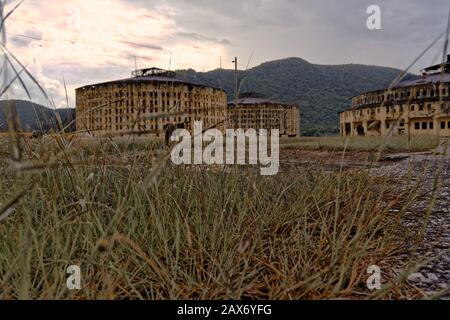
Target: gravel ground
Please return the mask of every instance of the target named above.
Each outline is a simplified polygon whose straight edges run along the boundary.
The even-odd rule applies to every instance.
[[[402,273],[408,261],[421,262],[434,258],[434,260],[408,276],[408,283],[422,291],[427,296],[432,296],[437,293],[444,292],[441,299],[450,299],[450,156],[420,153],[411,155],[400,161],[375,169],[373,173],[389,174],[401,177],[413,172],[410,178],[400,179],[406,183],[420,183],[420,198],[413,206],[411,211],[406,213],[402,222],[408,230],[415,232],[424,230],[423,241],[412,240],[405,243],[401,255],[396,258],[394,269],[395,273]],[[424,217],[429,210],[432,198],[436,196],[436,201],[430,212],[428,221]],[[434,191],[435,180],[439,182],[436,191]],[[398,155],[399,160],[406,155]],[[424,221],[427,221],[424,229]]]
[[[409,234],[408,240],[400,245],[397,255],[388,261],[386,267],[390,267],[389,278],[401,275],[410,267],[434,258],[434,260],[408,276],[408,284],[417,290],[419,295],[432,297],[437,293],[447,292],[439,297],[443,299],[450,299],[450,155],[444,157],[442,147],[434,152],[388,154],[379,163],[370,163],[373,159],[363,152],[348,152],[343,159],[341,153],[332,153],[325,151],[285,150],[281,162],[283,171],[291,166],[307,165],[313,161],[321,164],[332,171],[338,170],[342,165],[345,170],[366,170],[370,165],[372,175],[391,176],[395,181],[404,182],[400,188],[411,188],[411,185],[420,185],[419,198],[413,205],[410,211],[406,213],[402,222]],[[431,210],[428,220],[424,219],[434,195],[437,196]],[[423,230],[423,241],[416,241],[421,237],[417,235]],[[433,193],[435,181],[439,181],[438,188]],[[439,179],[435,179],[438,174]]]

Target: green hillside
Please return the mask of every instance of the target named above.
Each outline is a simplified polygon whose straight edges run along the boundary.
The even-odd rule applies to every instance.
[[[0,101],[0,132],[9,130],[6,120],[7,116],[5,107],[7,102],[13,102],[13,107],[18,117],[21,130],[27,132],[47,132],[51,130],[59,131],[59,126],[56,114],[59,116],[66,131],[75,131],[75,109],[59,109],[53,110],[38,104],[34,104],[28,101],[18,100],[10,100],[6,101]]]
[[[396,69],[383,67],[352,64],[346,65],[316,65],[299,58],[289,58],[265,63],[246,71],[239,71],[238,78],[242,83],[241,92],[257,92],[275,100],[296,104],[300,106],[301,114],[301,130],[303,135],[315,135],[336,134],[338,130],[338,113],[349,107],[351,97],[367,91],[386,88],[401,71]],[[57,128],[54,115],[58,113],[66,125],[75,119],[75,109],[61,109],[54,111],[39,105],[15,99],[22,129],[26,131],[41,130],[41,124],[44,131]],[[229,99],[233,99],[234,89],[234,70],[228,70],[220,69],[204,73],[198,72],[191,69],[178,71],[178,78],[224,89],[229,95]],[[0,112],[0,132],[6,129],[3,114]],[[4,102],[0,101],[0,111],[4,109]],[[75,130],[74,125],[70,129]]]
[[[311,135],[332,134],[338,132],[338,112],[344,110],[349,107],[351,97],[367,91],[379,89],[387,87],[400,72],[400,70],[384,67],[351,64],[347,65],[316,65],[299,58],[289,58],[265,63],[246,71],[239,71],[239,79],[242,83],[241,92],[257,92],[262,93],[271,98],[285,102],[299,104],[301,111],[301,130],[303,135]],[[178,71],[178,76],[182,79],[222,88],[228,93],[231,100],[234,91],[234,71],[219,69],[213,71],[202,73],[191,70]]]

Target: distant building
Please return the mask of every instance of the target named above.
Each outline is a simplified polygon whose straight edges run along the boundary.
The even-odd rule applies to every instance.
[[[184,128],[192,131],[194,121],[203,121],[205,127],[216,127],[221,130],[225,129],[227,106],[227,100],[226,93],[222,90],[177,79],[174,72],[166,71],[155,68],[134,71],[131,78],[86,86],[76,89],[76,122],[77,132],[85,133],[92,136],[105,135],[147,134],[166,139],[177,128]]]
[[[450,79],[450,54],[445,65],[438,64],[427,68],[422,71],[422,77],[415,80],[406,80],[399,83],[393,88],[369,92],[352,98],[352,107],[348,110],[340,113],[340,130],[341,136],[385,136],[389,134],[432,134],[440,136],[450,136],[450,112],[449,103],[450,97],[449,93]]]
[[[236,129],[244,129],[242,130],[253,129],[257,130],[264,129],[270,130],[273,129],[280,129],[280,136],[295,137],[300,136],[300,127],[299,123],[300,119],[299,109],[296,105],[273,101],[262,96],[256,93],[247,93],[240,96],[237,102],[237,109],[235,100],[228,103],[228,127]]]

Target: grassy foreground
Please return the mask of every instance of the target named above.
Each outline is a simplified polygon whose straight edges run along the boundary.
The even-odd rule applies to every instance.
[[[3,144],[3,159],[0,164],[0,299],[120,299],[127,298],[150,299],[324,299],[342,297],[368,298],[371,293],[366,289],[367,267],[389,257],[396,250],[400,216],[415,195],[412,191],[399,192],[388,178],[375,178],[367,174],[329,173],[314,165],[306,169],[293,169],[273,177],[262,177],[245,168],[232,168],[224,172],[193,167],[175,167],[158,157],[150,146],[147,151],[130,152],[109,141],[94,149],[73,147],[70,143],[60,141],[56,144],[39,142],[32,146],[23,144],[23,164],[14,166],[6,158],[8,145]],[[69,291],[66,287],[66,267],[76,264],[82,269],[82,291]],[[381,297],[403,296],[399,286],[394,292],[387,289]],[[392,208],[401,209],[396,215],[390,213]]]
[[[412,135],[409,139],[407,135],[394,135],[396,136],[382,137],[371,136],[361,137],[351,137],[347,138],[343,137],[335,137],[331,136],[327,137],[304,137],[285,139],[281,140],[281,145],[285,148],[298,148],[314,150],[341,150],[366,151],[374,151],[381,149],[386,152],[408,152],[427,151],[436,148],[439,144],[441,139],[434,135]]]

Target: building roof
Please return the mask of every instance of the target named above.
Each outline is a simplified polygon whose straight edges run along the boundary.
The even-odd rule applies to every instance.
[[[92,87],[109,85],[118,84],[128,84],[151,83],[166,83],[174,85],[185,85],[192,86],[196,87],[209,88],[225,92],[225,91],[219,88],[205,85],[185,80],[178,79],[175,72],[167,71],[161,69],[153,68],[138,70],[132,72],[132,77],[128,78],[110,81],[94,84],[86,85],[76,89],[87,89]]]
[[[238,105],[255,105],[255,106],[263,104],[270,105],[275,105],[294,106],[296,105],[282,102],[273,101],[269,99],[263,98],[241,98],[239,99],[238,100]],[[234,106],[235,104],[235,100],[230,100],[228,103],[229,106]]]
[[[447,61],[443,63],[437,64],[426,68],[422,70],[422,73],[434,72],[435,71],[444,69],[444,71],[448,71],[450,68],[450,55],[447,55]]]
[[[450,82],[450,55],[447,55],[447,61],[443,64],[439,64],[428,67],[422,70],[422,74],[421,78],[402,80],[391,89],[410,87],[425,85],[430,84],[445,83]],[[339,112],[339,114],[348,111],[363,109],[369,108],[378,105],[378,102],[373,104],[363,104],[359,106],[353,107],[353,106],[343,111]],[[354,97],[358,97],[362,95],[373,93],[382,92],[389,89],[388,88],[366,92]],[[385,106],[390,102],[384,102]]]
[[[265,98],[255,98],[250,97],[246,98],[239,98],[238,100],[238,104],[244,104],[242,105],[253,104],[271,104],[275,103],[275,102]],[[230,104],[234,104],[235,102],[234,100],[230,100],[229,103]]]
[[[398,83],[395,87],[396,88],[412,86],[416,86],[428,84],[433,84],[441,82],[450,82],[450,73],[448,72],[443,73],[440,72],[427,75],[422,76],[422,78],[411,80],[405,80]]]
[[[401,81],[391,89],[406,87],[411,86],[417,86],[429,84],[443,83],[450,82],[450,55],[447,55],[447,61],[442,64],[437,64],[426,68],[422,70],[422,76],[414,79],[409,78]],[[381,92],[387,90],[388,88],[376,90],[366,92],[354,97],[370,93]]]
[[[293,107],[293,104],[286,103],[277,101],[274,101],[265,97],[262,95],[263,94],[250,92],[251,93],[245,93],[241,94],[238,100],[238,105],[259,105],[263,104],[274,105],[292,105]],[[235,99],[228,101],[228,105],[231,106],[235,105]]]

